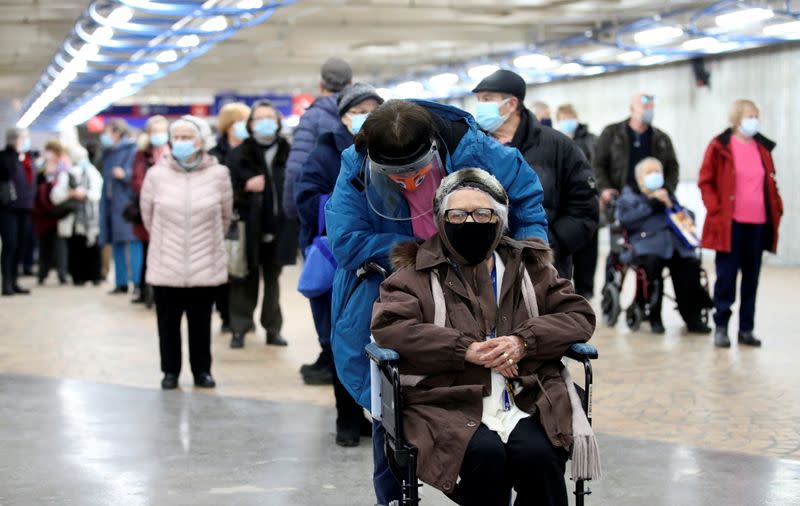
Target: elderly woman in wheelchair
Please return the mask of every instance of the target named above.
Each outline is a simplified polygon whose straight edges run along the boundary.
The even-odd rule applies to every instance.
[[[502,185],[488,173],[479,169],[465,169],[445,177],[433,201],[439,233],[422,244],[410,243],[398,245],[391,256],[396,272],[382,284],[379,302],[374,305],[372,331],[377,344],[398,351],[404,407],[403,420],[405,438],[418,449],[417,476],[461,505],[508,506],[512,487],[517,491],[516,505],[566,505],[565,464],[577,439],[583,447],[582,456],[599,475],[597,447],[569,376],[560,361],[571,345],[589,340],[595,328],[595,315],[586,300],[575,294],[570,281],[558,277],[547,246],[537,241],[518,242],[504,235],[508,214],[508,199]],[[578,420],[581,434],[573,432]]]
[[[639,162],[635,168],[636,186],[625,186],[617,204],[617,218],[626,231],[633,251],[634,263],[642,267],[646,277],[646,300],[651,328],[654,333],[665,333],[661,317],[661,304],[663,297],[663,268],[669,267],[679,312],[686,323],[688,332],[705,334],[711,331],[702,315],[705,308],[711,307],[711,301],[707,291],[701,284],[701,266],[697,251],[699,244],[694,227],[693,216],[691,212],[682,208],[675,197],[664,188],[663,166],[657,158],[649,157]]]

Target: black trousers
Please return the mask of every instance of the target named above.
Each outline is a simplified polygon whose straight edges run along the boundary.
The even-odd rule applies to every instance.
[[[55,266],[60,282],[66,282],[68,266],[68,261],[67,240],[59,236],[55,229],[41,237],[39,241],[39,261],[38,280],[41,282],[47,278],[51,269]]]
[[[22,259],[24,246],[29,239],[28,235],[31,234],[31,210],[1,209],[0,214],[0,241],[2,241],[2,252],[0,252],[0,265],[2,276],[2,283],[3,291],[9,291],[17,284],[18,266]]]
[[[230,323],[233,333],[246,333],[253,324],[253,314],[258,302],[260,280],[259,271],[263,277],[264,285],[260,321],[269,336],[276,336],[280,334],[283,321],[280,304],[279,278],[283,267],[277,263],[274,243],[264,243],[260,247],[261,265],[255,268],[251,267],[248,276],[243,279],[234,279],[230,281],[229,298]]]
[[[211,317],[214,294],[217,287],[192,287],[184,288],[153,286],[154,292],[159,335],[161,362],[161,369],[163,373],[180,374],[182,364],[181,343],[181,320],[185,312],[188,322],[190,366],[195,377],[202,373],[210,373],[211,361]]]
[[[755,224],[744,224],[733,222],[732,227],[731,253],[717,252],[715,260],[717,277],[714,289],[714,301],[715,313],[714,318],[716,326],[727,328],[731,313],[731,307],[735,301],[737,276],[741,271],[741,277],[739,317],[739,332],[747,332],[753,330],[756,297],[760,274],[764,244],[765,225]]]
[[[672,258],[666,260],[656,256],[648,255],[636,257],[636,262],[642,266],[647,273],[651,306],[651,321],[661,321],[661,311],[663,299],[663,267],[669,267],[679,312],[686,324],[696,324],[700,322],[701,311],[703,307],[709,307],[710,303],[709,296],[700,283],[700,262],[695,258],[685,258],[675,253]]]
[[[574,284],[576,293],[587,298],[593,296],[594,292],[594,281],[596,268],[598,260],[598,234],[596,230],[591,239],[582,247],[573,253],[573,264],[574,268],[573,275]]]
[[[82,284],[88,282],[99,282],[101,279],[100,269],[101,265],[100,248],[98,244],[88,245],[86,236],[76,234],[69,238],[68,243],[68,262],[69,270],[73,283],[78,284]]]
[[[217,310],[223,323],[228,324],[230,323],[230,306],[229,302],[230,294],[229,295],[230,287],[230,283],[225,283],[219,286],[215,294],[215,299],[214,303]]]
[[[511,488],[517,491],[515,506],[531,506],[536,505],[567,506],[568,499],[564,475],[568,455],[566,451],[551,445],[541,424],[536,417],[529,417],[520,421],[510,435],[507,444],[503,443],[497,434],[481,424],[470,441],[465,454],[460,473],[461,480],[450,498],[462,506],[508,506]]]

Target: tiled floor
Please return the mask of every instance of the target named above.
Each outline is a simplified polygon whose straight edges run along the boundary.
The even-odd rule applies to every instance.
[[[214,374],[220,386],[213,392],[194,392],[186,364],[181,392],[161,393],[156,328],[153,313],[129,303],[126,297],[105,295],[109,287],[34,287],[33,295],[0,299],[0,443],[14,442],[14,453],[0,452],[0,467],[29,475],[18,481],[0,469],[0,504],[164,504],[173,496],[178,504],[368,504],[369,495],[369,454],[366,445],[350,454],[332,445],[332,393],[329,388],[304,386],[296,369],[316,356],[317,349],[308,304],[294,290],[298,269],[289,268],[282,279],[288,348],[265,347],[262,334],[249,336],[245,350],[229,350],[227,334],[213,337]],[[624,322],[615,329],[599,328],[593,341],[602,356],[595,364],[595,426],[601,436],[608,479],[595,485],[594,504],[644,504],[648,495],[661,498],[647,504],[800,504],[800,371],[795,343],[800,328],[794,296],[800,281],[800,269],[767,267],[763,270],[756,329],[764,341],[763,349],[714,349],[708,336],[683,336],[678,314],[665,303],[666,336],[626,330]],[[66,473],[65,461],[86,459],[90,468],[94,452],[114,451],[120,461],[97,465],[75,491],[57,481],[47,486],[47,459],[37,454],[48,444],[44,433],[68,423],[78,432],[85,425],[84,443],[49,441],[57,446],[47,453],[55,473]],[[280,487],[303,488],[264,478],[275,459],[310,459],[316,465],[353,459],[353,468],[314,478],[317,488],[293,493]],[[165,438],[177,444],[186,439],[186,424],[198,423],[210,438],[223,438],[241,449],[236,462],[220,457],[217,468],[205,452],[197,463],[201,471],[194,472],[193,449],[164,454],[154,442]],[[307,418],[310,428],[325,435],[291,450],[292,440],[280,447],[289,453],[272,456],[273,443],[263,442],[278,417],[281,428],[294,417]],[[188,484],[167,486],[172,474],[148,488],[126,488],[126,482],[138,483],[139,474],[174,465],[187,466]],[[79,501],[82,488],[104,480],[116,480],[128,496],[123,502]],[[227,499],[189,501],[191,483],[204,490],[206,474],[240,474],[261,480],[218,480],[213,496]],[[124,419],[120,440],[95,440],[90,432],[95,415],[81,415],[83,409],[97,412],[97,422],[107,423],[103,416]],[[213,432],[219,413],[203,411],[206,407],[243,415],[233,423],[252,428],[248,434],[221,421]],[[176,424],[139,430],[134,422],[149,417],[175,417]],[[256,488],[255,498],[272,489],[281,499],[261,501],[246,499],[248,487]],[[335,488],[350,490],[364,501],[338,501]],[[14,437],[16,424],[29,422],[27,415],[35,419],[24,438]],[[199,407],[174,413],[176,402]],[[30,385],[30,398],[19,394],[19,384]],[[227,444],[197,451],[224,453]],[[141,388],[115,390],[98,384]],[[124,403],[113,401],[116,393],[130,399]],[[123,462],[134,451],[132,469]],[[32,377],[74,381],[63,382],[37,380]],[[75,395],[81,398],[77,404],[67,402]],[[56,405],[41,402],[50,395]],[[25,497],[46,498],[31,503]]]

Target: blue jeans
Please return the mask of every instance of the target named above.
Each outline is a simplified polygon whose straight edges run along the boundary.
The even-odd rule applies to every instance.
[[[385,451],[385,431],[380,421],[373,420],[373,434],[372,438],[373,448],[373,461],[374,465],[373,478],[373,483],[378,504],[388,505],[392,500],[402,500],[402,491],[401,484],[392,473],[389,464]]]
[[[143,261],[143,247],[140,241],[137,240],[129,242],[119,242],[113,243],[113,252],[115,272],[116,287],[127,287],[130,279],[135,285],[139,286],[142,281],[141,277]]]
[[[741,277],[739,317],[739,332],[745,332],[752,331],[754,327],[755,304],[763,253],[766,226],[762,224],[744,224],[732,222],[732,230],[731,249],[729,253],[717,252],[715,259],[717,278],[714,288],[714,295],[713,299],[715,310],[714,320],[717,327],[727,328],[729,320],[732,314],[731,308],[736,298],[736,284],[738,272],[741,271]]]

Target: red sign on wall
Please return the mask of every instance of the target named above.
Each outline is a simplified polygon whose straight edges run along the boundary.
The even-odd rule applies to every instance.
[[[307,109],[314,101],[314,96],[310,94],[300,94],[292,97],[292,115],[302,116]]]

